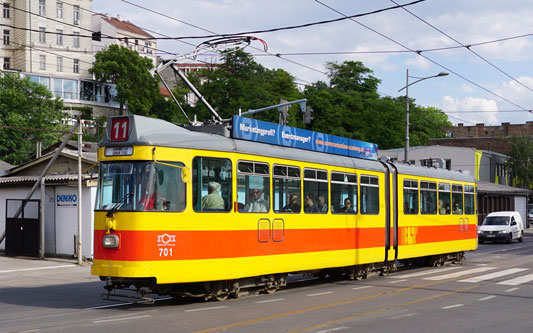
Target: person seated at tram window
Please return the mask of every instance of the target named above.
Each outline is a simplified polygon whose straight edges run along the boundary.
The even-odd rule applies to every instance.
[[[320,211],[316,205],[314,203],[314,198],[313,194],[310,193],[305,196],[305,201],[304,212],[307,213],[320,213]]]
[[[138,204],[140,210],[168,210],[169,208],[169,201],[167,201],[164,197],[160,196],[157,192],[152,192],[154,193],[147,193],[142,196]]]
[[[446,214],[446,209],[444,208],[444,204],[442,200],[439,200],[439,213],[443,215],[444,214]]]
[[[456,202],[454,205],[453,215],[454,214],[462,214],[462,210],[459,206],[459,203]]]
[[[344,206],[339,210],[343,213],[353,213],[355,212],[352,206],[352,203],[350,198],[345,198],[344,201]]]
[[[216,182],[212,181],[208,183],[208,194],[203,197],[201,204],[202,210],[224,210],[224,199],[220,196],[219,192],[221,185]]]
[[[319,195],[317,198],[317,207],[321,213],[326,213],[328,210],[328,206],[326,202],[325,198],[323,195]]]
[[[252,189],[251,192],[250,199],[249,203],[245,205],[245,211],[248,212],[266,212],[268,211],[269,203],[267,200],[262,197],[263,194],[261,189]]]
[[[283,211],[286,212],[300,212],[301,208],[301,207],[298,201],[298,195],[294,193],[290,195],[288,204],[284,206]]]

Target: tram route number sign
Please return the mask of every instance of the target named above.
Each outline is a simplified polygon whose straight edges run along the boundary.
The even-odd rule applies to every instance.
[[[129,136],[129,118],[127,117],[120,117],[116,118],[113,118],[112,121],[110,129],[111,132],[109,137],[111,142],[112,141],[127,141]]]
[[[233,116],[233,137],[246,140],[267,143],[282,146],[291,147],[320,152],[376,160],[378,156],[378,148],[377,144],[345,138],[327,134],[272,123],[244,117]]]

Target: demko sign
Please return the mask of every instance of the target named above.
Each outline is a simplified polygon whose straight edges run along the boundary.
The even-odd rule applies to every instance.
[[[232,133],[234,138],[247,140],[303,149],[320,152],[346,156],[376,160],[378,155],[378,148],[377,144],[335,136],[293,127],[276,124],[244,117],[233,116],[233,131]]]
[[[60,194],[56,195],[56,205],[59,207],[77,207],[78,201],[78,196],[75,194]]]

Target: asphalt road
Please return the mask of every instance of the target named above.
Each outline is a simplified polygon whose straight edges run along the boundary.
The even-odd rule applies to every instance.
[[[135,304],[102,300],[103,283],[89,273],[89,266],[80,267],[69,261],[49,261],[0,257],[0,332],[42,331],[47,332],[160,332],[209,332],[214,331],[237,332],[442,332],[529,332],[533,326],[533,231],[528,231],[523,243],[480,245],[477,251],[468,253],[465,264],[435,268],[419,268],[399,271],[386,277],[373,276],[361,281],[333,280],[307,280],[293,283],[283,290],[271,295],[250,296],[221,302],[206,302],[190,299],[161,298],[153,304]]]

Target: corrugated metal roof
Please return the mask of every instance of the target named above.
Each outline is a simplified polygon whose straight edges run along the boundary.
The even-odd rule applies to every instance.
[[[32,183],[36,182],[39,178],[39,176],[16,176],[12,177],[0,177],[0,184],[19,183]],[[71,181],[78,181],[78,174],[65,174],[63,175],[49,175],[45,176],[45,182]],[[97,179],[99,175],[95,174],[94,175],[82,174],[82,181],[93,179]]]
[[[533,191],[526,189],[513,187],[502,185],[487,182],[483,182],[479,181],[477,184],[477,193],[487,194],[510,195],[516,196],[517,195],[527,196],[533,193]]]

